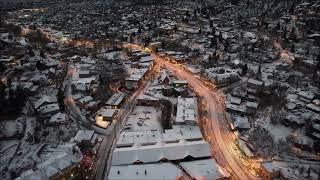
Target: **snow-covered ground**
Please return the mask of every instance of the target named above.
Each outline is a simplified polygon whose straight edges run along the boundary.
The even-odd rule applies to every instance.
[[[255,124],[258,125],[262,126],[264,128],[269,131],[275,141],[278,142],[280,138],[281,139],[284,140],[290,135],[293,133],[293,129],[284,126],[280,124],[274,125],[270,123],[270,116],[272,112],[271,108],[266,108],[266,110],[261,112],[257,115],[258,119],[257,117]]]
[[[128,120],[127,124],[131,124],[131,130],[134,131],[157,130],[162,130],[162,128],[160,122],[161,113],[160,109],[154,108],[156,107],[146,106],[136,106],[135,108],[129,117]]]

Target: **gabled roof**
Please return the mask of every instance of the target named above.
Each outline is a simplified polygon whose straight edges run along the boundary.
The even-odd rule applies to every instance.
[[[114,106],[118,106],[123,100],[126,96],[126,95],[121,93],[117,93],[115,94],[114,94],[110,97],[106,103],[107,105]]]
[[[113,180],[135,179],[143,180],[158,179],[178,179],[176,178],[182,176],[182,171],[178,167],[171,163],[158,163],[156,164],[145,164],[135,165],[115,166],[111,166],[108,176],[108,179]]]
[[[170,160],[180,160],[185,158],[189,156],[196,158],[205,157],[210,157],[211,155],[209,144],[205,141],[201,140],[202,141],[193,141],[191,142],[181,141],[178,143],[173,143],[167,144],[159,143],[155,145],[137,147],[137,146],[132,147],[116,148],[113,154],[112,163],[114,165],[125,165],[132,164],[137,161],[142,161],[140,162],[146,163],[157,162],[164,158]]]
[[[230,175],[225,168],[220,167],[214,159],[207,159],[203,160],[198,160],[186,162],[181,162],[180,165],[185,171],[195,179],[220,179],[225,178],[230,176]]]
[[[57,98],[55,96],[51,96],[45,95],[43,96],[38,100],[34,103],[35,108],[37,109],[41,107],[44,103],[48,103],[49,104],[57,102]]]

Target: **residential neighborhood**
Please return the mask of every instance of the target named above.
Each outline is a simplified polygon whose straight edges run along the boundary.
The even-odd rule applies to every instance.
[[[320,2],[316,0],[188,0],[184,1],[170,0],[26,0],[3,0],[0,4],[0,180],[17,179],[21,180],[72,179],[122,180],[131,179],[237,179],[241,180],[264,179],[318,180],[320,175]]]

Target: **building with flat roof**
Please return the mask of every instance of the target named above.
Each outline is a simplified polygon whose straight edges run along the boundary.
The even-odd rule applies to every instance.
[[[129,73],[129,78],[128,76],[125,80],[125,85],[127,89],[134,89],[138,88],[145,74],[148,70],[148,68],[137,69],[135,68],[130,72]]]
[[[114,94],[110,97],[106,103],[107,106],[109,106],[114,109],[119,109],[121,106],[125,101],[126,95],[122,93],[118,93]]]
[[[102,108],[97,112],[96,117],[96,121],[112,121],[117,113],[119,111],[115,109],[106,108],[104,107]]]
[[[96,143],[97,139],[97,134],[95,134],[93,130],[79,130],[74,138],[75,142],[76,142],[81,145],[88,146],[92,146]]]
[[[173,125],[172,129],[165,130],[165,132],[155,131],[145,130],[147,131],[123,131],[120,135],[118,140],[115,146],[119,148],[124,147],[143,146],[150,145],[154,145],[158,143],[164,144],[177,143],[181,140],[192,142],[190,141],[202,141],[203,139],[202,134],[199,127],[198,126],[190,125]]]
[[[113,109],[105,107],[102,107],[95,115],[95,124],[99,126],[99,127],[106,128],[110,125],[115,118],[119,110],[117,109]]]
[[[152,164],[143,164],[135,165],[115,166],[111,166],[108,177],[109,180],[115,180],[134,179],[140,180],[161,179],[178,179],[183,176],[181,175],[183,174],[182,170],[178,168],[178,167],[171,163],[156,163]]]
[[[181,162],[180,165],[192,178],[197,179],[205,179],[220,180],[227,179],[231,176],[230,175],[227,170],[217,164],[217,162],[213,159],[206,159],[202,160],[197,160],[185,162]]]
[[[177,111],[175,122],[177,124],[197,124],[197,101],[195,97],[183,97],[179,96],[178,98]]]

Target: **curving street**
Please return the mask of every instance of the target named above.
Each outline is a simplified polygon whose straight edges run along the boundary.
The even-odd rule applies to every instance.
[[[185,79],[189,84],[192,89],[204,100],[204,104],[205,109],[201,109],[204,111],[208,111],[206,117],[200,124],[204,130],[207,139],[211,145],[212,153],[214,157],[220,164],[228,169],[232,174],[235,179],[259,179],[259,178],[251,174],[248,168],[243,164],[243,160],[240,152],[236,147],[234,134],[229,130],[228,125],[225,114],[224,101],[218,92],[212,92],[203,82],[188,71],[183,68],[179,65],[170,62],[154,54],[152,54],[155,60],[158,64],[163,66],[167,69],[173,72],[177,77],[181,79]]]

